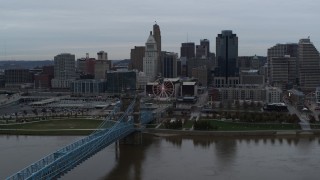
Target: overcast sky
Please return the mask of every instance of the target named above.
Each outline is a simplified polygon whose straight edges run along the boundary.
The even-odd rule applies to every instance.
[[[200,39],[210,39],[210,51],[215,52],[215,37],[223,30],[231,30],[239,36],[239,55],[266,55],[268,48],[278,43],[297,42],[302,38],[309,37],[318,49],[320,48],[320,0],[169,0],[53,0],[49,1],[39,0],[1,0],[0,5],[0,60],[35,60],[52,59],[55,55],[65,52],[75,54],[77,58],[84,57],[87,51],[91,57],[96,57],[96,53],[101,50],[108,52],[109,59],[119,59],[130,58],[130,48],[144,45],[155,21],[160,25],[162,40],[162,50],[180,53],[180,43],[188,41],[199,44]]]

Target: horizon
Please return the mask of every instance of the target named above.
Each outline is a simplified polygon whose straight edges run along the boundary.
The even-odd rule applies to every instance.
[[[163,50],[180,54],[181,43],[188,42],[200,43],[200,39],[208,39],[210,43],[210,51],[215,53],[215,37],[223,30],[231,30],[239,37],[239,56],[267,55],[267,49],[277,44],[296,43],[301,39],[309,37],[316,48],[320,48],[320,38],[319,31],[320,27],[317,23],[318,9],[316,4],[320,5],[320,2],[310,0],[295,2],[287,0],[278,1],[258,2],[251,0],[244,0],[240,2],[231,0],[217,1],[213,2],[209,0],[193,1],[174,0],[167,4],[153,0],[130,1],[126,0],[121,2],[114,0],[107,1],[97,0],[90,1],[80,0],[76,3],[59,0],[52,2],[44,2],[40,0],[30,0],[26,2],[19,0],[14,0],[2,3],[0,16],[3,21],[0,25],[0,61],[25,60],[51,60],[57,55],[63,52],[75,54],[76,59],[83,57],[88,53],[95,59],[97,52],[102,50],[108,53],[109,59],[116,60],[130,59],[130,50],[136,46],[144,46],[155,20],[160,27]]]

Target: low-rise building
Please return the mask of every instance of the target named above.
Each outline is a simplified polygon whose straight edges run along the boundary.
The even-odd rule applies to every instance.
[[[282,102],[282,90],[280,88],[274,87],[266,87],[266,103],[278,103]]]
[[[192,77],[197,79],[199,84],[199,85],[203,86],[207,86],[208,84],[208,70],[206,66],[207,65],[203,65],[203,66],[196,67],[192,69]]]
[[[5,86],[8,87],[19,87],[23,84],[27,84],[34,83],[34,77],[33,73],[32,73],[27,69],[7,69],[9,70],[5,70],[4,74],[5,78]]]
[[[137,89],[137,73],[136,71],[120,70],[116,71],[105,72],[107,73],[107,92],[109,93],[116,94],[120,94],[127,91],[136,91]]]
[[[228,101],[241,100],[260,101],[265,101],[266,99],[266,90],[263,86],[259,85],[248,85],[240,84],[234,87],[225,87],[217,88],[219,92],[219,100],[222,101]]]
[[[106,80],[98,80],[90,79],[87,79],[83,80],[77,80],[72,82],[71,85],[71,91],[75,94],[97,94],[104,93],[106,90]]]
[[[258,70],[242,70],[240,74],[240,84],[255,84],[264,85],[265,83],[264,79],[265,79],[264,75],[260,75]]]

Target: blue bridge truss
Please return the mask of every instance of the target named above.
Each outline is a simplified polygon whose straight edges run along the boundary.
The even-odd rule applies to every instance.
[[[128,107],[126,111],[115,120],[116,115],[120,113],[119,112],[121,104],[119,103],[115,106],[114,110],[109,115],[100,125],[96,130],[86,137],[75,142],[62,148],[32,164],[13,175],[7,178],[7,180],[23,180],[28,179],[32,180],[45,179],[54,179],[58,178],[64,174],[71,170],[84,161],[104,148],[120,139],[122,139],[136,130],[134,126],[133,118],[132,113],[135,102],[135,98]],[[152,113],[147,111],[142,111],[140,117],[141,125],[146,124],[153,120]]]

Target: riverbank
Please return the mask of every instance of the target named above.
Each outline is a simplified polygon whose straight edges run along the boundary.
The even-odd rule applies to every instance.
[[[54,119],[42,121],[24,123],[12,124],[4,124],[0,125],[0,134],[5,135],[52,135],[56,136],[65,135],[79,135],[83,136],[88,135],[94,131],[101,124],[102,120],[89,119],[81,118],[75,119]],[[143,133],[152,134],[158,136],[173,136],[177,135],[190,136],[212,136],[223,137],[254,136],[320,136],[320,130],[316,130],[304,131],[297,129],[252,129],[254,128],[247,129],[223,130],[214,130],[210,131],[198,130],[176,130],[166,129],[148,128],[143,129]]]
[[[303,131],[301,130],[262,130],[240,131],[210,131],[184,130],[180,130],[158,129],[149,128],[143,130],[142,133],[149,134],[162,137],[173,136],[201,136],[224,137],[235,137],[258,136],[262,136],[289,137],[312,136],[320,136],[320,130]],[[0,129],[0,135],[33,135],[37,136],[41,135],[50,136],[55,136],[76,135],[85,136],[91,134],[95,129],[47,129],[43,130],[35,129]]]
[[[239,131],[211,131],[181,130],[157,129],[153,129],[149,128],[151,129],[146,129],[142,132],[146,133],[151,134],[158,136],[181,136],[179,135],[186,136],[205,136],[226,137],[233,137],[254,136],[291,136],[289,137],[296,136],[320,136],[320,130],[312,130],[308,131],[296,130],[261,130]]]

